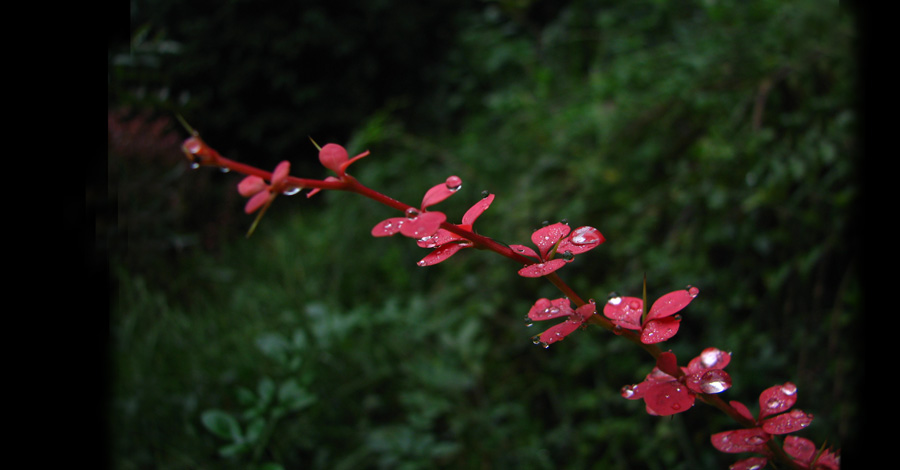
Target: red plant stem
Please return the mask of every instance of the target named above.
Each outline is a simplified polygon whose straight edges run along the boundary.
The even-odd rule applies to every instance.
[[[354,192],[387,206],[404,212],[414,207],[389,197],[362,184],[352,176],[345,174],[340,179],[331,181],[300,178],[288,176],[286,180],[288,186]],[[524,265],[533,264],[534,260],[518,253],[507,246],[492,239],[475,233],[452,223],[444,222],[440,227],[473,242],[474,247],[492,251]],[[662,352],[658,345],[641,343],[638,333],[618,327],[601,315],[595,314],[586,321],[595,324],[639,346],[656,359]],[[746,428],[755,428],[756,423],[746,418],[717,395],[707,394],[698,394],[697,399],[718,409]],[[212,162],[203,162],[202,165],[214,165],[248,175],[254,175],[270,181],[272,173],[255,167],[231,160],[216,154]],[[578,307],[585,305],[585,301],[554,272],[543,276]],[[788,468],[799,469],[803,468],[792,458],[786,454],[781,445],[773,439],[766,444],[773,456]]]

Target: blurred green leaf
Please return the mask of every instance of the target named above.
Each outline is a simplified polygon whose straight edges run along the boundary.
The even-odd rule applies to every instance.
[[[237,442],[243,442],[243,437],[239,423],[232,415],[220,410],[206,410],[201,416],[201,421],[208,430],[219,437]]]

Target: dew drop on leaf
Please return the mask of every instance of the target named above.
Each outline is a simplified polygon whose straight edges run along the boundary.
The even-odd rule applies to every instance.
[[[603,239],[602,234],[594,227],[585,226],[577,229],[573,232],[570,238],[571,242],[576,245],[592,245],[600,243]]]
[[[453,192],[458,191],[462,185],[462,181],[460,177],[454,175],[447,178],[445,182],[447,189]]]

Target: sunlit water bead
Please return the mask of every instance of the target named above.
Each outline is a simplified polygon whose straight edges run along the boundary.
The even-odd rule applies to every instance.
[[[405,214],[408,219],[414,219],[418,217],[420,213],[418,209],[411,207],[407,209],[406,208]]]
[[[786,382],[781,388],[781,392],[785,395],[791,396],[792,395],[796,394],[797,390],[797,389],[796,385],[790,382]]]
[[[710,394],[715,394],[720,393],[730,388],[732,384],[730,376],[723,370],[719,369],[710,369],[701,375],[699,383],[699,386],[703,393]]]
[[[611,292],[607,297],[607,303],[614,305],[620,305],[623,300],[621,295],[615,292]]]
[[[300,192],[302,188],[294,186],[289,186],[281,193],[288,196],[291,196],[296,194]]]
[[[532,340],[533,344],[542,346],[542,347],[546,349],[549,348],[549,343],[541,341],[541,335],[539,334],[534,336],[533,335]]]
[[[634,396],[635,392],[635,386],[633,385],[627,385],[622,387],[620,391],[621,394],[624,398],[629,399]]]
[[[526,327],[530,327],[533,326],[534,322],[533,321],[529,316],[525,316],[524,318],[524,322]]]
[[[577,229],[571,234],[570,239],[573,244],[580,245],[592,245],[597,244],[603,241],[603,236],[595,227],[585,226]]]
[[[711,368],[716,366],[730,355],[730,353],[714,348],[708,348],[701,352],[700,357],[702,365],[706,368]]]
[[[686,289],[691,297],[697,297],[700,291],[699,288],[689,285],[684,289]]]
[[[462,185],[462,181],[460,177],[454,175],[449,177],[445,180],[445,184],[448,190],[455,192],[460,189]]]

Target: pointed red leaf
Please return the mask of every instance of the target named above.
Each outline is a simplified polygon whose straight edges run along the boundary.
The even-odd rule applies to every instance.
[[[528,317],[532,320],[537,321],[549,320],[555,318],[572,316],[575,312],[571,307],[570,301],[566,298],[562,298],[551,300],[543,298],[537,301],[531,308],[528,313]]]
[[[568,251],[574,255],[580,254],[590,250],[602,244],[605,240],[602,234],[596,228],[588,226],[584,226],[573,230],[569,236],[561,242],[557,252],[562,253]]]
[[[391,236],[397,233],[399,233],[402,227],[409,219],[401,217],[396,217],[383,220],[373,227],[371,234],[376,237],[382,237]]]
[[[727,453],[756,452],[761,452],[766,444],[772,437],[760,428],[751,428],[749,429],[744,429],[728,431],[718,433],[711,435],[711,443],[717,450]]]
[[[610,298],[604,306],[603,314],[615,324],[624,328],[635,330],[641,330],[642,300],[635,297],[628,297],[616,296]]]
[[[759,470],[765,467],[768,462],[767,458],[763,457],[752,457],[736,462],[729,467],[729,470]]]
[[[540,334],[540,342],[547,346],[563,339],[570,334],[578,329],[583,323],[580,321],[571,319],[571,318],[550,328]]]
[[[408,218],[406,222],[401,225],[400,232],[405,236],[416,239],[420,239],[426,237],[431,236],[437,232],[440,227],[440,224],[446,221],[446,215],[441,212],[424,212],[412,218]]]
[[[811,440],[796,436],[787,436],[784,440],[783,448],[787,454],[804,463],[809,464],[815,456],[817,449],[815,444]]]
[[[707,369],[715,368],[716,369],[724,369],[730,361],[731,356],[730,353],[711,347],[703,350],[699,356],[691,360],[687,367],[688,371],[691,373],[697,373]]]
[[[518,274],[524,277],[541,277],[549,274],[563,267],[567,263],[562,259],[554,259],[543,263],[537,263],[526,266],[518,271]]]
[[[416,264],[419,266],[429,266],[441,263],[462,249],[470,247],[472,244],[454,243],[449,243],[440,246],[427,255]]]
[[[691,393],[687,387],[676,381],[672,381],[655,385],[646,392],[644,398],[647,409],[652,414],[660,416],[667,416],[686,411],[692,407],[695,399],[695,395]]]
[[[542,259],[546,259],[550,250],[559,240],[568,235],[571,229],[568,225],[561,223],[556,223],[541,228],[535,231],[532,235],[531,240],[539,249]]]
[[[767,419],[763,421],[762,428],[767,432],[771,434],[786,434],[798,431],[807,427],[813,421],[813,416],[804,412],[798,408]]]
[[[769,416],[781,413],[791,408],[795,403],[797,399],[797,386],[790,382],[786,382],[785,384],[773,386],[765,390],[760,394],[759,401],[760,408],[759,419],[761,420]]]
[[[671,317],[648,321],[643,327],[641,331],[641,342],[645,344],[655,344],[669,339],[677,333],[680,325],[681,318]]]
[[[494,199],[494,194],[489,194],[487,197],[483,198],[471,207],[464,215],[462,219],[462,225],[472,225],[475,221],[483,212],[489,208]]]
[[[446,199],[452,195],[461,187],[462,183],[461,179],[455,175],[447,178],[445,182],[434,186],[427,191],[422,200],[421,209],[424,209],[430,206],[438,203]]]
[[[648,314],[647,319],[649,320],[671,316],[686,307],[696,296],[699,292],[699,289],[693,288],[667,293],[654,302]]]
[[[681,370],[678,365],[676,355],[671,352],[662,352],[657,359],[657,368],[661,371],[675,378],[676,378],[682,374]]]

